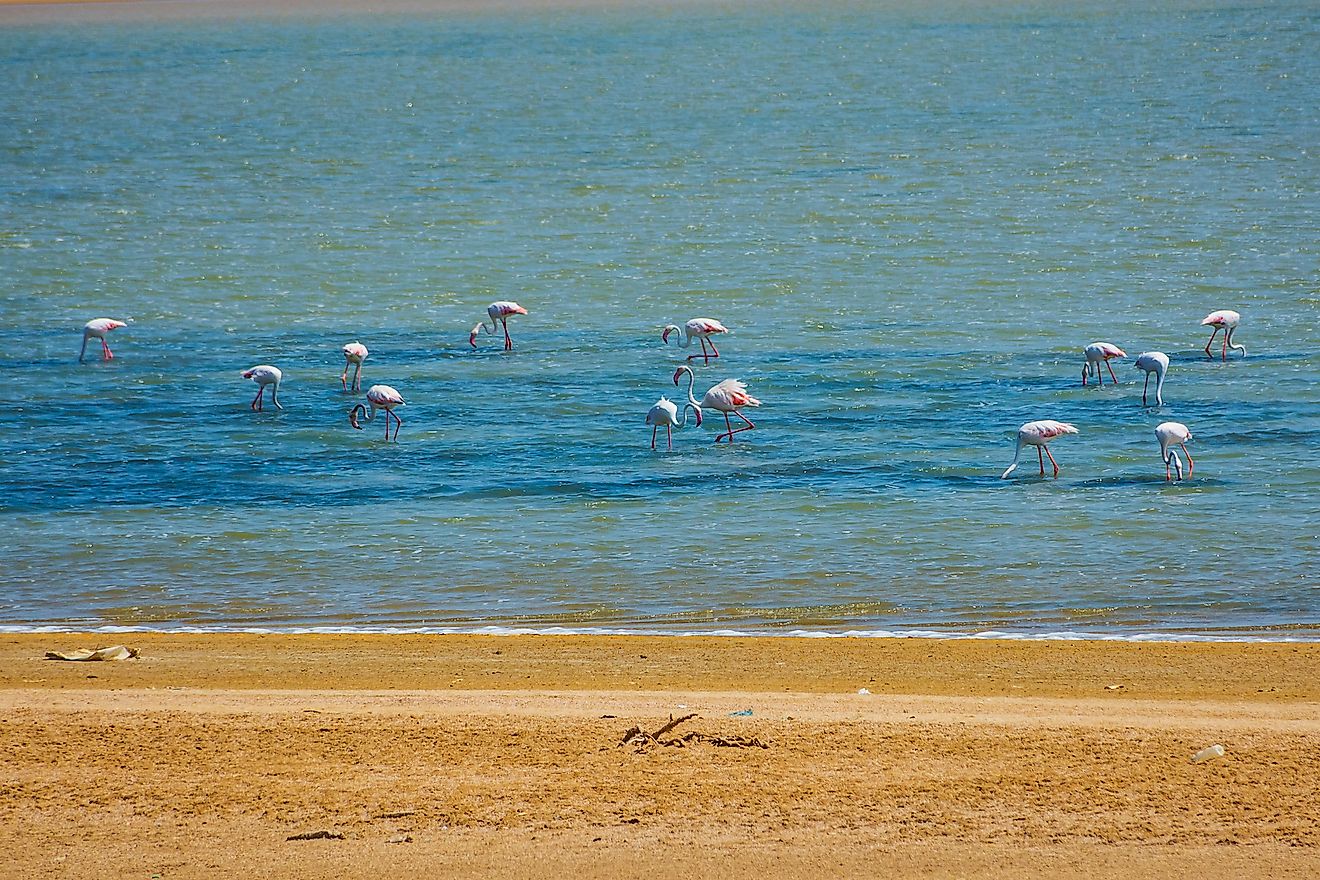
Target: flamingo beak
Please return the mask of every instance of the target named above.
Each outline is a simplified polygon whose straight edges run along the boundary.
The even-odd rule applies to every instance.
[[[472,348],[477,348],[476,341],[476,333],[472,333],[469,339],[469,343]]]
[[[355,408],[349,412],[349,420],[352,427],[359,430],[363,430],[358,421],[357,409]]]
[[[696,427],[700,427],[702,423],[702,413],[700,409],[696,408],[694,410],[696,418]]]
[[[677,370],[673,376],[673,384],[678,385],[679,383],[679,379],[682,373],[682,370]]]
[[[662,342],[667,344],[668,337],[672,331],[666,327],[662,334]]]

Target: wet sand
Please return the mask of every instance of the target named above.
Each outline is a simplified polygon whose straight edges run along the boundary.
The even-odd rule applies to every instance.
[[[584,878],[676,875],[709,877],[871,877],[900,871],[918,876],[1304,877],[1320,875],[1320,784],[1315,773],[1320,734],[1320,645],[610,637],[143,635],[0,635],[0,752],[4,761],[0,838],[12,842],[0,877],[382,876],[424,871],[446,877],[541,876],[565,870]],[[44,652],[115,644],[140,648],[141,659],[112,663],[48,662]],[[620,744],[629,728],[657,731],[669,718],[696,714],[661,739],[703,733],[685,746]],[[1192,765],[1191,754],[1216,741],[1226,747],[1224,758]]]

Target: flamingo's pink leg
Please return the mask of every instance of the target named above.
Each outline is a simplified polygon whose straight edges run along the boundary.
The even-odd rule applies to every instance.
[[[672,450],[672,426],[666,424],[667,436],[667,448]]]
[[[1044,475],[1043,462],[1043,456],[1042,452],[1043,448],[1042,446],[1038,446],[1038,459],[1040,466],[1040,475],[1043,476]]]
[[[737,429],[732,429],[730,424],[730,430],[728,431],[729,441],[732,444],[732,438],[734,434],[751,430],[756,427],[748,418],[739,411],[734,410],[732,415],[736,415],[746,423],[747,427],[741,427]],[[726,424],[728,421],[728,413],[726,413]]]
[[[262,400],[265,386],[259,385],[257,394],[250,405],[251,409],[258,412],[262,411]]]
[[[716,347],[715,342],[712,337],[710,340],[710,345],[713,353],[711,356],[715,358],[721,357]]]
[[[1222,358],[1226,362],[1226,354],[1228,345],[1229,337],[1229,333],[1230,332],[1226,331],[1223,338]]]
[[[703,337],[698,337],[702,347],[702,352],[700,355],[694,354],[687,357],[688,362],[697,358],[703,358],[705,364],[709,364],[709,355],[706,349],[706,339]]]
[[[1047,446],[1041,447],[1049,458],[1052,464],[1055,477],[1058,477],[1059,469]],[[1043,465],[1042,467],[1042,476],[1043,474]]]
[[[1194,463],[1184,443],[1180,445],[1188,461],[1188,477],[1190,478],[1193,472],[1194,467]]]
[[[1097,380],[1099,387],[1103,387],[1103,371],[1101,367],[1097,366],[1096,371]]]
[[[341,382],[344,391],[348,391],[347,378],[347,364],[344,372],[341,376]]]
[[[103,351],[103,359],[106,360],[113,359],[113,354],[106,341],[103,337],[101,340]]]
[[[1143,406],[1147,404],[1147,391],[1150,375],[1149,371],[1145,375],[1145,381],[1143,385]]]
[[[1171,473],[1170,469],[1171,461],[1171,457],[1165,457],[1166,469],[1166,482],[1171,481]]]
[[[658,425],[653,426],[653,431],[651,441],[651,448],[653,451],[656,447],[656,438],[658,429]]]
[[[505,350],[507,351],[512,349],[512,344],[507,325],[507,318],[503,318],[502,321],[505,339]]]
[[[1210,348],[1220,328],[1217,326],[1213,326],[1212,335],[1208,341],[1205,350],[1207,356],[1213,357]]]
[[[1117,384],[1117,380],[1111,367],[1107,358],[1104,362],[1110,373],[1114,384]]]
[[[728,412],[725,413],[727,432],[719,434],[715,439],[716,444],[724,437],[728,436],[730,444],[732,441],[733,432]]]

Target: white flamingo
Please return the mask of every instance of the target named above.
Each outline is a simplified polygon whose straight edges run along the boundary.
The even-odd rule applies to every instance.
[[[527,310],[515,302],[509,301],[497,301],[488,305],[487,312],[491,322],[488,326],[484,321],[480,322],[472,329],[469,340],[471,346],[476,349],[476,340],[479,333],[484,329],[490,336],[495,334],[497,324],[502,325],[504,334],[504,351],[512,350],[512,342],[509,334],[507,321],[510,316],[515,314],[524,315],[528,314]]]
[[[370,409],[369,414],[367,405],[357,403],[349,412],[349,421],[353,428],[362,430],[362,426],[359,422],[359,415],[366,414],[366,421],[372,421],[375,417],[378,409],[385,411],[385,440],[390,441],[390,418],[394,419],[396,424],[394,436],[395,441],[402,423],[401,418],[393,412],[394,408],[404,406],[405,403],[399,391],[389,385],[372,385],[367,391],[366,396]]]
[[[1183,478],[1182,464],[1177,452],[1170,447],[1175,444],[1181,447],[1188,460],[1188,477],[1192,475],[1194,463],[1184,443],[1192,441],[1192,434],[1185,424],[1174,422],[1163,422],[1155,428],[1155,433],[1160,445],[1161,457],[1166,466],[1166,482],[1171,480],[1170,463],[1176,468],[1177,478],[1180,482]]]
[[[747,386],[738,379],[726,379],[711,387],[705,394],[699,403],[693,395],[694,375],[691,367],[685,364],[678,367],[673,376],[674,385],[679,384],[680,376],[686,373],[689,380],[688,403],[699,410],[709,408],[722,412],[725,416],[727,431],[716,435],[715,443],[726,437],[732,443],[734,434],[754,429],[755,425],[739,410],[746,406],[759,406],[762,402],[747,393]],[[733,429],[729,418],[730,414],[737,415],[747,426]]]
[[[367,347],[359,342],[355,342],[344,345],[342,350],[346,360],[345,369],[340,379],[345,391],[350,390],[347,379],[349,366],[354,364],[355,368],[352,384],[352,391],[357,392],[361,390],[360,375],[363,363],[369,354]]]
[[[1155,395],[1158,405],[1163,407],[1162,389],[1169,364],[1169,357],[1161,351],[1141,353],[1136,359],[1134,366],[1138,369],[1145,371],[1145,381],[1143,385],[1143,405],[1147,405],[1147,392],[1149,380],[1152,373],[1156,374],[1157,384]]]
[[[283,408],[278,401],[278,389],[283,376],[281,370],[271,365],[257,365],[242,373],[242,377],[254,381],[258,386],[258,391],[249,407],[255,411],[261,412],[264,406],[263,397],[266,387],[271,385],[272,393],[272,402],[278,410]]]
[[[688,362],[701,356],[708,365],[710,359],[720,357],[712,336],[730,331],[720,321],[709,318],[695,318],[685,322],[677,343],[682,348],[688,348],[694,338],[700,340],[702,347],[702,355],[693,354],[687,357]],[[677,325],[671,324],[665,327],[662,333],[662,340],[666,345],[670,335],[681,331]],[[709,339],[711,352],[707,352],[707,343]]]
[[[646,416],[645,423],[653,427],[651,442],[651,450],[656,448],[656,437],[659,425],[666,427],[667,435],[667,447],[672,450],[672,428],[686,426],[688,410],[691,409],[695,415],[695,423],[698,428],[702,421],[702,414],[700,408],[691,403],[685,403],[683,410],[683,418],[679,422],[677,406],[667,398],[663,396],[651,408]]]
[[[1232,336],[1241,320],[1241,316],[1237,311],[1229,310],[1218,310],[1209,314],[1201,322],[1202,327],[1208,325],[1214,328],[1205,348],[1207,356],[1213,357],[1210,347],[1218,333],[1222,330],[1224,334],[1222,353],[1222,359],[1226,361],[1228,349],[1240,350],[1245,358],[1246,352],[1245,346],[1232,343]]]
[[[1094,342],[1084,348],[1085,361],[1082,372],[1082,386],[1086,385],[1090,373],[1094,371],[1099,385],[1103,387],[1103,379],[1101,369],[1101,363],[1108,369],[1115,384],[1119,384],[1108,361],[1113,358],[1126,358],[1126,353],[1115,345],[1105,342]]]
[[[98,318],[85,323],[83,330],[83,338],[79,358],[80,363],[84,362],[85,349],[89,339],[94,338],[99,339],[103,352],[103,360],[113,359],[113,355],[105,339],[106,334],[118,328],[128,326],[125,322],[107,318]]]
[[[1036,446],[1040,462],[1040,475],[1044,477],[1043,459],[1042,452],[1050,458],[1054,471],[1054,476],[1058,477],[1059,469],[1048,448],[1048,442],[1060,436],[1080,433],[1074,425],[1053,420],[1042,420],[1024,423],[1017,432],[1017,444],[1014,458],[1011,464],[1001,475],[1001,479],[1006,478],[1017,468],[1021,452],[1024,446]]]

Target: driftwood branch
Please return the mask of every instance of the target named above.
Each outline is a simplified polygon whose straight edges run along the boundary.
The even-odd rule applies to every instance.
[[[639,726],[635,726],[626,731],[620,743],[621,746],[632,744],[640,750],[652,745],[682,748],[695,743],[703,743],[723,747],[748,748],[769,748],[768,744],[754,737],[731,736],[727,737],[707,734],[697,731],[691,731],[685,734],[662,740],[663,735],[671,731],[680,724],[697,717],[697,713],[692,713],[676,719],[671,715],[669,721],[654,732],[645,732]]]

